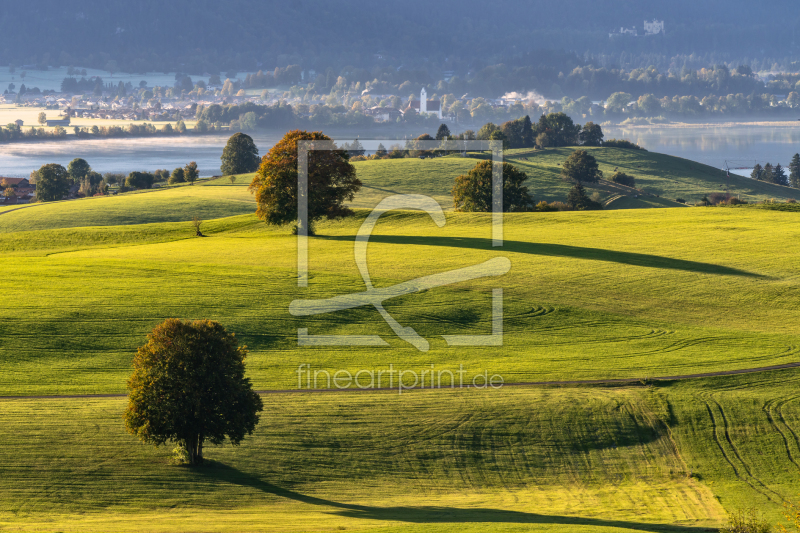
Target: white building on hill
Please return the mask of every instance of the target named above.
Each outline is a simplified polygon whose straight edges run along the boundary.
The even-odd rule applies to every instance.
[[[427,94],[425,88],[423,87],[420,93],[420,99],[410,101],[408,107],[415,109],[418,113],[423,114],[429,113],[437,115],[440,120],[444,116],[442,115],[441,102],[438,100],[427,100]]]
[[[658,21],[654,19],[652,22],[644,21],[644,27],[645,35],[655,35],[661,33],[665,33],[664,25],[664,21]]]

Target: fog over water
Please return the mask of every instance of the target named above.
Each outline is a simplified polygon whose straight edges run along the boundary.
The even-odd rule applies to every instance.
[[[157,169],[173,169],[193,161],[197,163],[201,178],[220,174],[220,155],[230,135],[226,135],[138,138],[130,139],[112,139],[37,142],[31,143],[13,143],[0,145],[0,176],[15,177],[27,177],[34,170],[47,163],[56,163],[66,166],[72,159],[79,157],[87,160],[94,170],[101,173],[110,172],[153,171]],[[279,134],[252,134],[261,156],[265,154],[279,139]]]
[[[651,151],[677,156],[706,164],[718,168],[725,168],[726,160],[729,167],[748,167],[734,172],[749,175],[751,169],[756,162],[762,165],[766,162],[787,166],[794,154],[800,152],[800,121],[795,125],[772,125],[768,126],[756,125],[681,127],[657,126],[645,128],[604,128],[605,138],[623,138],[633,141]]]
[[[98,172],[121,172],[126,174],[135,170],[151,171],[162,168],[171,169],[196,161],[202,177],[220,174],[220,156],[228,137],[224,135],[143,138],[135,139],[109,139],[0,144],[0,176],[25,177],[33,170],[46,163],[58,163],[65,166],[75,157],[83,157]],[[651,151],[664,153],[700,162],[723,169],[727,160],[730,167],[752,167],[755,162],[788,165],[793,154],[800,151],[800,121],[796,127],[792,124],[682,127],[662,126],[628,128],[604,127],[605,138],[624,138],[637,143]],[[282,132],[261,132],[252,135],[262,156],[279,140]],[[749,169],[734,171],[741,174],[749,174]],[[373,138],[369,133],[361,139]]]

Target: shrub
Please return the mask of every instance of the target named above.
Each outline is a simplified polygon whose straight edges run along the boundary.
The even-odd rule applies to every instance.
[[[610,139],[603,142],[603,146],[607,147],[611,147],[631,149],[639,150],[644,151],[648,151],[640,146],[639,145],[623,139]]]
[[[735,197],[733,197],[727,202],[729,206],[730,205],[740,205],[747,204],[748,202]]]
[[[685,204],[686,202],[686,200],[682,198],[676,198],[675,200],[676,202]]]
[[[580,182],[577,182],[569,192],[566,203],[573,209],[578,210],[598,210],[602,209],[602,205],[598,202],[589,198],[586,194],[585,190]]]
[[[611,181],[615,183],[630,187],[635,187],[635,178],[622,172],[615,172],[611,177]]]
[[[540,212],[550,212],[559,211],[559,207],[555,204],[561,202],[554,202],[553,204],[549,204],[545,201],[540,201],[534,208],[535,211]]]
[[[351,163],[352,162],[369,160],[367,159],[369,158],[363,155],[358,155],[350,158]]]
[[[729,196],[729,194],[716,192],[709,195],[708,198],[711,204],[718,205],[723,203],[727,203]]]
[[[549,204],[549,206],[555,210],[560,211],[571,211],[574,209],[565,203],[560,201],[554,201]]]
[[[745,511],[739,510],[730,514],[728,518],[728,524],[720,529],[720,533],[771,533],[772,527],[769,522],[765,520],[762,514],[754,509],[749,509]]]

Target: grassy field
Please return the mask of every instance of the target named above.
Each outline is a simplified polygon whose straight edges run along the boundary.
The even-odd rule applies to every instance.
[[[449,213],[447,226],[436,230],[425,214],[397,213],[383,216],[369,244],[369,269],[378,286],[472,265],[501,255],[510,258],[512,269],[504,278],[476,280],[387,301],[387,308],[397,319],[431,340],[431,350],[423,354],[396,337],[374,309],[361,308],[326,316],[299,318],[288,315],[289,302],[298,298],[317,298],[364,290],[352,257],[352,241],[366,211],[351,220],[322,224],[310,247],[311,283],[306,291],[296,288],[296,241],[287,228],[270,229],[248,214],[209,220],[203,228],[209,238],[195,239],[189,219],[253,211],[245,186],[196,185],[155,192],[34,206],[0,216],[1,290],[7,297],[0,314],[8,329],[2,340],[3,365],[0,369],[0,394],[123,392],[132,351],[155,324],[169,316],[218,319],[237,332],[251,349],[250,371],[257,388],[296,387],[296,368],[303,363],[329,371],[393,365],[416,369],[433,364],[438,369],[456,369],[461,363],[470,374],[486,369],[514,381],[661,376],[754,367],[795,361],[800,343],[800,324],[794,319],[798,303],[797,213],[750,209],[706,208],[608,211],[593,213],[506,214],[504,248],[491,247],[488,215]],[[466,348],[455,354],[440,335],[490,332],[491,288],[504,287],[505,335],[503,348]],[[389,359],[372,348],[296,350],[297,328],[309,327],[311,334],[382,334],[392,347]]]
[[[785,371],[759,375],[709,379],[654,387],[472,390],[414,392],[403,395],[388,393],[266,395],[264,417],[255,434],[239,447],[212,447],[206,452],[211,464],[195,470],[172,466],[170,447],[156,449],[137,443],[121,426],[124,399],[53,400],[0,400],[0,525],[12,530],[89,531],[302,531],[366,529],[385,531],[534,531],[696,531],[722,523],[728,510],[757,506],[772,525],[781,521],[780,502],[799,498],[797,433],[800,429],[799,371]]]
[[[404,160],[388,174],[370,162],[357,164],[368,190],[356,200],[356,218],[319,224],[310,244],[310,287],[297,288],[296,241],[288,228],[269,228],[255,218],[248,175],[147,192],[33,206],[0,215],[0,325],[0,396],[27,396],[0,401],[0,529],[62,531],[302,531],[366,529],[385,531],[658,531],[693,532],[723,524],[727,511],[755,505],[777,524],[783,499],[800,499],[800,369],[649,385],[649,377],[740,369],[797,362],[800,343],[799,211],[760,208],[621,209],[608,211],[505,214],[504,247],[492,248],[489,214],[447,213],[443,229],[415,211],[383,215],[369,242],[369,271],[377,288],[506,256],[512,269],[503,277],[465,282],[386,301],[386,311],[430,341],[431,350],[423,353],[396,337],[373,307],[308,318],[293,317],[287,310],[293,299],[329,297],[365,289],[353,259],[353,239],[371,204],[391,192],[424,192],[447,200],[442,175],[473,159]],[[624,377],[641,380],[626,387],[505,387],[499,390],[266,394],[263,422],[241,447],[209,447],[210,465],[196,470],[170,465],[171,449],[144,447],[123,431],[124,398],[40,399],[32,395],[123,393],[133,354],[151,328],[166,317],[218,319],[249,346],[248,374],[257,390],[298,389],[297,367],[306,363],[316,370],[449,370],[502,375],[506,383]],[[504,346],[449,348],[441,335],[491,333],[491,289],[504,290]],[[297,348],[298,327],[312,334],[383,335],[387,348],[333,347]],[[206,238],[195,238],[190,219],[201,216]],[[543,173],[536,183],[553,183]]]
[[[587,187],[587,194],[598,192],[604,201],[620,195],[625,197],[619,203],[615,203],[609,208],[680,207],[674,200],[678,197],[693,203],[714,192],[724,192],[726,185],[726,173],[715,168],[688,160],[662,154],[626,149],[584,147],[597,161],[606,178],[610,178],[616,169],[636,178],[636,187],[644,190],[645,194],[605,181]],[[409,159],[355,162],[361,180],[368,186],[398,192],[416,191],[433,196],[444,205],[452,205],[450,191],[454,178],[472,168],[476,162],[473,158],[462,158],[457,156],[422,160]],[[564,201],[572,184],[560,179],[561,164],[576,148],[568,147],[533,151],[527,150],[508,150],[504,159],[527,173],[529,178],[526,184],[536,201]],[[731,175],[730,180],[730,193],[748,201],[781,200],[792,198],[800,200],[800,190],[788,188]]]

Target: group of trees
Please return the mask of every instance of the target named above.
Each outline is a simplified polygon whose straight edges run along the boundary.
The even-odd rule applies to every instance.
[[[43,128],[35,128],[23,129],[19,124],[13,123],[9,123],[4,127],[0,125],[0,143],[37,139],[61,139],[65,138],[67,134],[67,130],[59,125],[52,130],[48,131]]]
[[[756,180],[784,186],[790,186],[794,188],[800,188],[800,154],[795,154],[793,157],[789,166],[790,174],[787,175],[785,169],[779,164],[774,165],[767,163],[762,167],[760,164],[756,163],[750,177]]]
[[[158,127],[152,123],[138,124],[130,124],[126,126],[109,125],[111,126],[72,127],[74,136],[81,138],[103,137],[107,138],[130,137],[162,136],[169,136],[189,134],[202,134],[222,131],[222,127],[205,124],[197,124],[193,130],[188,129],[182,120],[178,120],[175,124],[167,123]],[[12,123],[4,127],[0,126],[0,143],[35,139],[39,138],[56,139],[67,139],[68,130],[61,126],[57,126],[49,132],[43,128],[36,128],[22,129],[19,125]]]
[[[196,162],[191,162],[183,167],[177,167],[171,172],[164,169],[159,169],[152,173],[148,172],[132,172],[124,179],[122,190],[123,193],[126,189],[149,189],[157,182],[166,182],[171,185],[183,183],[188,183],[191,185],[199,178],[199,172]]]
[[[77,195],[82,196],[104,195],[108,193],[108,184],[101,175],[93,170],[86,160],[77,157],[71,161],[66,168],[58,164],[47,164],[31,173],[30,182],[36,184],[36,200],[44,202],[62,200],[74,185],[78,186]]]
[[[479,140],[503,140],[505,148],[554,147],[568,146],[582,144],[588,146],[598,146],[602,143],[604,135],[600,126],[589,121],[583,126],[574,123],[572,119],[564,113],[560,112],[541,116],[534,125],[527,115],[518,119],[508,121],[498,126],[490,122],[481,127],[474,137]]]
[[[118,185],[120,193],[133,189],[151,189],[156,182],[187,183],[193,184],[200,176],[196,162],[190,162],[184,167],[179,167],[171,173],[166,170],[158,170],[154,172],[134,171],[127,175],[116,173],[108,173],[101,175],[92,169],[88,162],[80,157],[71,161],[66,168],[58,164],[46,164],[31,173],[30,182],[36,184],[36,195],[37,201],[45,202],[63,200],[71,190],[77,197],[106,195],[109,191],[109,185]],[[73,187],[78,185],[77,192]]]

